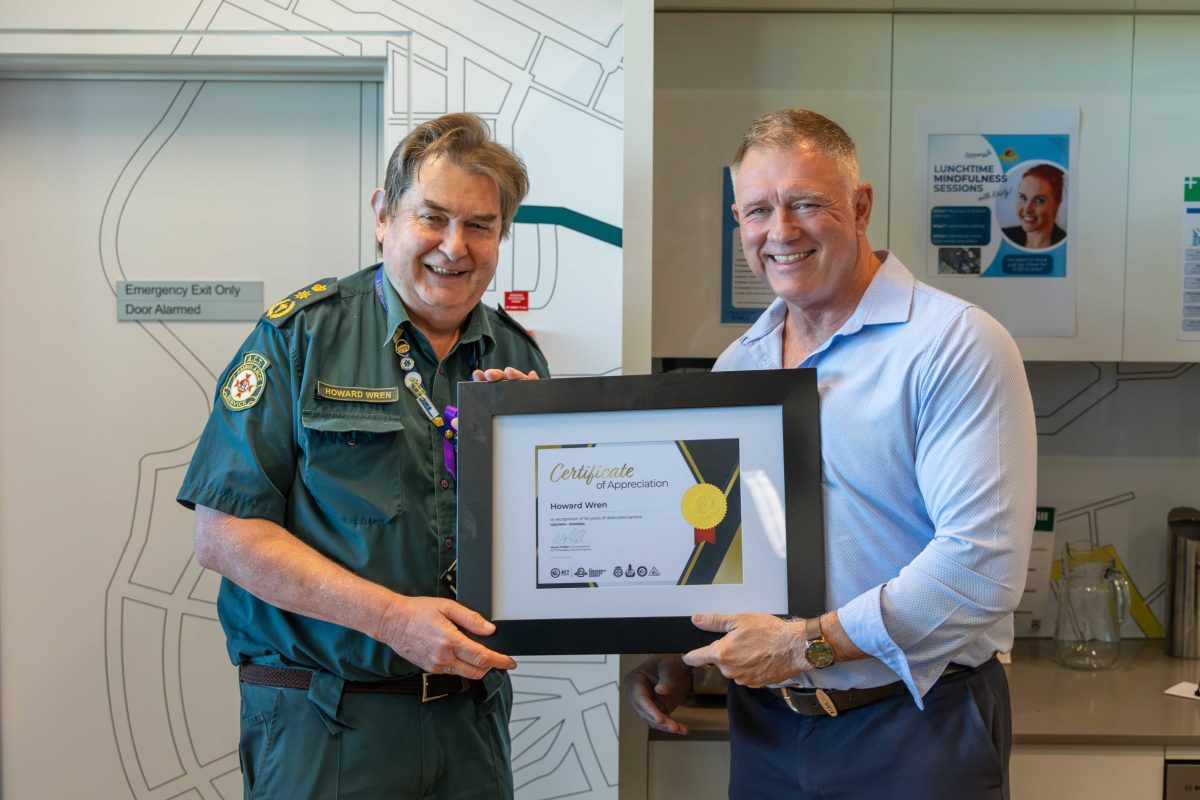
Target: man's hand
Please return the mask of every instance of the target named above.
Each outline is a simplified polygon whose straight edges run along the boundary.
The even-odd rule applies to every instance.
[[[525,373],[513,367],[507,367],[503,369],[493,368],[485,370],[477,369],[472,372],[472,380],[478,382],[493,382],[507,380],[535,380],[540,379],[535,369]]]
[[[693,623],[703,630],[728,634],[707,646],[694,650],[683,656],[683,662],[691,666],[711,664],[719,668],[723,675],[739,684],[754,688],[782,682],[810,667],[804,656],[806,641],[803,621],[786,621],[768,614],[697,614],[692,617]]]
[[[515,668],[516,664],[510,657],[497,653],[466,637],[459,628],[478,635],[491,635],[496,627],[477,613],[451,600],[425,597],[402,597],[395,602],[386,617],[377,637],[404,658],[427,672],[456,674],[471,679],[480,679],[491,668],[506,670]]]
[[[691,683],[691,673],[678,655],[660,655],[649,658],[625,677],[624,686],[625,697],[637,715],[655,729],[674,734],[688,734],[688,727],[669,717],[670,713],[679,706],[688,693]]]

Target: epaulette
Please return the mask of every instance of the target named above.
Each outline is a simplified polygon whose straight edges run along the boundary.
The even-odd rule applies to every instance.
[[[523,338],[528,342],[541,354],[541,349],[533,335],[502,308],[499,303],[496,307],[496,311],[499,318],[503,322],[518,333]]]
[[[337,294],[338,286],[336,278],[328,278],[313,283],[302,288],[287,296],[275,304],[266,311],[263,318],[276,327],[280,326],[297,311],[322,300]]]

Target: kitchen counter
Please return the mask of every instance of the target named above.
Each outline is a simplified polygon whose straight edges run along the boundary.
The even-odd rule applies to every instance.
[[[1115,667],[1107,671],[1087,672],[1063,668],[1052,661],[1053,641],[1046,639],[1018,639],[1014,648],[1011,665],[1007,667],[1012,701],[1014,744],[1100,744],[1200,746],[1200,701],[1164,695],[1164,690],[1182,681],[1200,681],[1200,661],[1166,656],[1163,652],[1163,640],[1130,639],[1122,641],[1121,654]]]
[[[1014,744],[1056,744],[1143,745],[1200,747],[1200,699],[1192,700],[1164,695],[1164,690],[1181,681],[1200,681],[1200,660],[1175,659],[1162,653],[1163,640],[1130,639],[1122,642],[1121,655],[1114,669],[1089,673],[1062,667],[1053,662],[1051,639],[1017,639],[1012,656],[1012,664],[1006,667],[1012,700]],[[709,696],[691,700],[676,712],[676,718],[690,727],[689,740],[725,740],[728,734],[723,698]],[[680,741],[679,737],[650,730],[650,739]]]

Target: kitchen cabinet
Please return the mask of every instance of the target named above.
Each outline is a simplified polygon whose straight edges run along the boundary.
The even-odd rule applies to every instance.
[[[715,357],[748,326],[720,323],[720,266],[722,219],[729,209],[722,201],[723,167],[729,163],[751,119],[779,108],[805,105],[840,122],[858,145],[862,173],[875,187],[875,204],[868,236],[875,247],[886,247],[888,211],[888,142],[892,23],[890,15],[673,13],[655,15],[653,303],[652,355],[658,357]],[[798,57],[796,42],[803,42],[803,58]]]
[[[1099,798],[1119,797],[1123,800],[1162,800],[1164,751],[1162,747],[1015,745],[1010,765],[1011,796],[1016,800],[1095,800]],[[723,800],[728,796],[729,754],[727,742],[704,741],[696,742],[651,741],[648,750],[648,781],[645,800]]]
[[[1133,55],[1133,18],[1129,16],[1092,16],[917,14],[895,16],[895,56],[893,73],[889,245],[916,272],[915,214],[924,213],[916,203],[915,118],[920,106],[1078,106],[1081,110],[1078,164],[1070,165],[1066,194],[1074,197],[1079,231],[1069,230],[1070,269],[1074,269],[1076,333],[1074,337],[1024,337],[1013,331],[1024,360],[1122,360],[1122,320],[1125,263],[1127,166],[1129,127],[1129,86]],[[1041,315],[1069,313],[1035,290],[1037,282],[1071,280],[1067,278],[978,278],[969,276],[916,274],[920,281],[979,304],[1004,323],[1012,309],[1045,302]]]
[[[728,796],[728,785],[730,761],[728,741],[691,741],[651,741],[647,752],[649,780],[646,789],[646,800],[725,800]]]
[[[755,14],[716,12],[732,4],[659,3],[655,18],[654,77],[652,356],[713,358],[748,327],[720,323],[721,173],[751,118],[779,107],[810,107],[840,122],[858,144],[863,177],[875,186],[875,206],[868,234],[873,246],[890,248],[920,274],[915,258],[915,114],[919,107],[1076,105],[1082,113],[1077,164],[1072,165],[1067,190],[1077,204],[1076,227],[1069,240],[1075,284],[1076,335],[1065,337],[1015,337],[1024,359],[1054,361],[1200,361],[1200,342],[1180,338],[1184,300],[1182,185],[1185,177],[1200,177],[1200,163],[1193,153],[1200,108],[1192,100],[1200,90],[1200,5],[1173,0],[1058,3],[1036,7],[1045,13],[969,13],[966,4],[951,0],[923,8],[947,13],[916,13],[912,3],[858,3],[851,13],[828,13],[828,3],[779,0]],[[1030,281],[1059,279],[984,279],[918,274],[926,282],[980,304],[1003,321],[1006,304],[1040,301],[1026,291]],[[1030,3],[996,1],[970,9],[1032,11]],[[1062,308],[1049,304],[1042,314],[1060,313]],[[1190,11],[1184,15],[1135,12]]]
[[[1124,800],[1162,800],[1164,751],[1162,747],[1015,745],[1010,765],[1011,796],[1016,800],[1093,800],[1118,796]],[[729,758],[728,743],[715,741],[677,742],[654,740],[648,746],[648,777],[645,800],[724,800],[728,795]]]
[[[1129,232],[1125,276],[1125,343],[1122,357],[1128,361],[1200,361],[1200,340],[1181,340],[1183,273],[1182,242],[1184,226],[1182,217],[1184,177],[1200,177],[1200,160],[1195,153],[1196,132],[1200,130],[1200,107],[1194,102],[1200,91],[1200,53],[1194,43],[1200,40],[1200,16],[1155,16],[1138,18],[1135,33],[1130,157],[1129,162]],[[1195,272],[1192,283],[1200,287],[1200,271]],[[1200,228],[1200,215],[1196,215],[1190,227]]]
[[[1014,745],[1010,767],[1011,797],[1015,800],[1096,800],[1100,798],[1121,798],[1125,800],[1162,800],[1164,748],[1148,746],[1126,746]]]

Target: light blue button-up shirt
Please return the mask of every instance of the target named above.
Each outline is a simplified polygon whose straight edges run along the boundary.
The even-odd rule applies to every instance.
[[[855,645],[874,657],[801,673],[792,683],[831,689],[867,688],[903,679],[917,703],[951,662],[973,667],[1012,647],[1014,610],[1024,589],[1036,504],[1036,435],[1032,403],[1020,354],[1006,329],[978,307],[916,281],[895,256],[881,250],[882,265],[855,310],[842,327],[798,366],[816,368],[819,389],[826,561],[826,599]],[[743,337],[731,344],[717,361],[714,370],[781,369],[786,305],[777,299]]]

